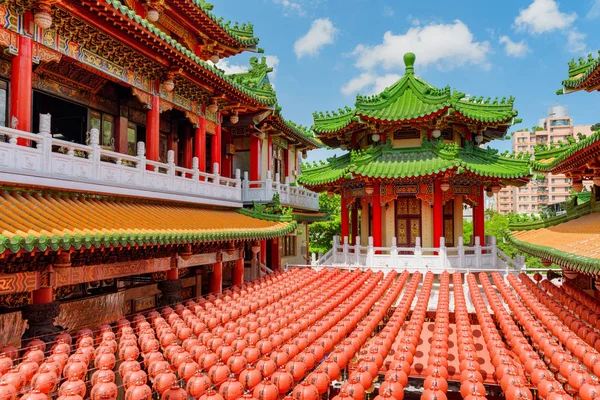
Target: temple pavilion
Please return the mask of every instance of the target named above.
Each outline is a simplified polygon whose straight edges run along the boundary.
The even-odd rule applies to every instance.
[[[436,88],[415,75],[415,54],[407,53],[404,57],[406,69],[402,78],[379,94],[371,96],[357,95],[355,105],[332,112],[315,112],[313,130],[321,141],[329,147],[347,150],[346,154],[328,159],[324,164],[303,164],[299,182],[314,190],[340,194],[342,199],[341,234],[353,244],[359,236],[363,246],[371,236],[374,247],[390,247],[395,237],[395,246],[406,248],[417,246],[440,248],[441,237],[449,247],[457,245],[463,231],[463,209],[467,206],[473,207],[474,235],[484,245],[484,199],[507,185],[521,185],[527,182],[531,173],[528,161],[503,155],[485,146],[491,140],[501,138],[515,121],[518,112],[513,108],[513,97],[494,98],[470,96],[449,87]]]

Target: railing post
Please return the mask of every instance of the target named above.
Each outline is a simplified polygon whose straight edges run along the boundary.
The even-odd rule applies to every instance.
[[[521,255],[517,255],[515,260],[517,264],[519,267],[520,272],[523,272],[525,268],[525,257]]]
[[[273,182],[271,172],[269,169],[267,172],[267,178],[265,182],[265,199],[261,199],[264,201],[271,201],[273,197]]]
[[[215,162],[214,164],[213,162],[213,168],[214,182],[216,185],[220,185],[220,178],[219,163]]]
[[[51,124],[51,114],[39,114],[39,134],[42,138],[38,144],[41,148],[42,153],[41,168],[43,172],[49,173],[52,171],[51,162],[52,147]]]
[[[333,241],[332,254],[333,259],[332,263],[334,264],[337,263],[337,252],[339,245],[339,235],[338,237],[337,235],[333,237]]]
[[[369,235],[368,239],[367,258],[367,263],[366,267],[370,267],[374,266],[374,248],[373,243],[374,245],[373,237]]]
[[[482,252],[480,238],[481,237],[477,236],[475,238],[475,265],[477,269],[481,269],[481,260]]]
[[[390,251],[390,255],[392,260],[392,266],[394,270],[398,268],[398,256],[397,243],[397,239],[394,235],[394,237],[392,237],[392,243]]]
[[[416,267],[418,271],[422,266],[422,261],[423,263],[422,256],[421,238],[419,237],[416,238],[414,254],[415,258],[415,267]]]
[[[199,165],[199,158],[197,157],[193,157],[192,159],[193,179],[195,181],[196,185],[199,185],[199,178],[200,174]]]
[[[348,236],[344,236],[343,239],[343,247],[344,263],[346,266],[349,262],[348,251],[348,246],[349,241],[348,240]]]
[[[440,239],[439,260],[440,258],[442,270],[445,270],[447,267],[447,261],[446,256],[447,250],[445,244],[445,237],[441,236]]]
[[[235,177],[236,181],[235,186],[237,197],[239,196],[239,200],[242,200],[242,189],[241,172],[239,168],[235,170]]]
[[[360,265],[360,236],[356,236],[355,239],[355,247],[354,245],[355,251],[355,263],[356,265]]]
[[[92,149],[91,151],[92,169],[92,175],[93,179],[99,179],[100,175],[100,145],[99,147],[100,135],[98,128],[92,128],[90,131],[90,139],[89,144]]]
[[[249,175],[248,171],[244,171],[243,175],[242,188],[242,197],[243,201],[249,201]]]
[[[137,167],[140,171],[141,178],[142,178],[140,182],[143,182],[144,176],[145,175],[144,171],[146,171],[146,166],[145,147],[145,143],[141,141],[137,143],[136,153],[139,160]]]
[[[173,190],[175,185],[174,183],[175,175],[175,155],[174,150],[168,150],[167,155],[168,173],[169,179],[168,177],[169,186],[170,190]]]
[[[493,259],[492,264],[494,269],[498,268],[498,255],[497,242],[497,238],[494,236],[490,236],[490,245],[492,248],[492,257]]]
[[[317,257],[315,253],[313,252],[311,255],[311,266],[317,266]]]
[[[463,268],[465,264],[465,255],[464,240],[462,236],[458,238],[458,248],[459,264],[459,268]]]

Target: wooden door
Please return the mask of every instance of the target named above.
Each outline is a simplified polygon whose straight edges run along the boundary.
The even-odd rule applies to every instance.
[[[454,200],[448,200],[443,207],[443,232],[445,240],[445,245],[448,247],[454,247]]]
[[[421,237],[421,200],[414,197],[401,197],[396,200],[396,229],[397,247],[415,247],[417,237]]]

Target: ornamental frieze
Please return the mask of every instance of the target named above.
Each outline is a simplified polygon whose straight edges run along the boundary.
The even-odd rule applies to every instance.
[[[39,274],[36,272],[20,272],[22,273],[10,274],[11,275],[0,274],[0,295],[18,292],[28,292],[39,288]]]

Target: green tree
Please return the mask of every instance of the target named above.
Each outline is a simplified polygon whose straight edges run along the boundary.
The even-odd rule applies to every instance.
[[[338,194],[331,197],[326,193],[321,193],[319,197],[319,204],[320,210],[329,214],[330,218],[329,220],[312,223],[309,229],[309,251],[312,253],[324,253],[330,250],[333,244],[333,236],[340,235],[341,229],[341,219],[340,215],[341,203],[341,198]]]

